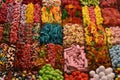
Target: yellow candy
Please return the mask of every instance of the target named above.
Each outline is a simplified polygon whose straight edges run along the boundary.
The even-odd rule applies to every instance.
[[[89,24],[90,23],[90,19],[89,15],[88,6],[84,6],[83,8],[82,6],[82,10],[83,20],[84,26]]]
[[[96,6],[94,10],[96,15],[96,21],[97,25],[101,25],[103,22],[103,20],[100,7],[97,5]]]
[[[0,61],[0,65],[4,65],[4,63]]]
[[[26,23],[33,23],[34,11],[34,5],[31,3],[29,3],[26,10]]]
[[[120,80],[117,78],[115,78],[115,80]]]
[[[116,69],[120,71],[120,68],[118,68]]]

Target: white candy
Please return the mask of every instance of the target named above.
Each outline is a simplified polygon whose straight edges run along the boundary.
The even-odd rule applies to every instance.
[[[107,75],[107,79],[110,80],[112,80],[113,79],[111,75],[109,75],[111,74]]]
[[[110,73],[111,77],[114,78],[115,76],[115,74],[114,73]]]
[[[90,80],[96,80],[94,78],[90,78]]]
[[[108,77],[104,76],[100,79],[103,80],[107,80],[107,78]]]
[[[96,70],[97,75],[99,72],[100,72],[98,67]]]
[[[95,74],[94,77],[95,80],[99,80],[99,75],[97,74]]]
[[[99,69],[100,73],[102,70],[104,72],[105,71],[105,67],[104,66],[100,66]]]
[[[107,68],[105,71],[106,76],[107,75],[111,73],[112,73],[113,69],[112,71],[112,68]]]
[[[95,70],[94,72],[93,70],[89,72],[89,73],[92,78],[95,74]]]
[[[105,74],[104,72],[100,72],[99,75],[100,78],[106,75]]]

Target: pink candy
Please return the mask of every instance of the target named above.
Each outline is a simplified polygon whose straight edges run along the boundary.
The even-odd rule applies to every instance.
[[[109,28],[110,30],[109,34],[110,32],[110,35],[108,37],[110,40],[112,44],[120,44],[120,27],[118,26],[114,27],[111,27]]]
[[[18,39],[18,34],[17,36],[19,23],[20,17],[20,3],[15,2],[13,8],[13,17],[11,29],[10,34],[10,42],[12,43],[16,43],[16,42]]]
[[[40,23],[40,5],[39,4],[35,4],[34,7],[35,7],[34,14],[34,22],[36,23]]]
[[[87,60],[85,56],[86,55],[84,51],[84,46],[80,47],[79,45],[72,45],[70,48],[64,49],[64,57],[65,61],[64,70],[66,72],[70,72],[76,70],[85,71],[88,66],[88,64]]]

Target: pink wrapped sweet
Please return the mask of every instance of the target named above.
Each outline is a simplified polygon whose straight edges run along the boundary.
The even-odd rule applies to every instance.
[[[64,71],[68,73],[76,70],[82,71],[86,71],[87,69],[86,68],[88,67],[88,63],[85,55],[87,54],[84,52],[84,46],[80,47],[79,45],[72,45],[70,48],[64,49],[64,58],[65,60]]]

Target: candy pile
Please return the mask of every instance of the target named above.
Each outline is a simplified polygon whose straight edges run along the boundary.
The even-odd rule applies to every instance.
[[[1,3],[0,1],[0,24],[5,22],[6,21],[7,11],[7,7],[6,3]]]
[[[3,23],[5,24],[0,24],[0,43],[9,43],[10,42],[9,39],[10,27],[12,26],[8,23]]]
[[[117,0],[100,0],[100,5],[102,8],[109,7],[117,8]]]
[[[6,56],[8,47],[8,45],[3,43],[3,44],[0,45],[0,71],[5,69],[5,64],[7,60]]]
[[[115,71],[116,75],[117,73],[115,80],[119,80],[120,76],[120,68],[116,68]]]
[[[84,46],[80,47],[79,45],[73,45],[69,48],[64,49],[64,57],[65,61],[64,70],[65,72],[70,73],[70,72],[78,70],[79,71],[87,71],[88,63],[85,55],[87,54],[84,52]]]
[[[73,71],[75,72],[71,72],[73,73],[69,75],[70,74],[65,74],[65,80],[88,80],[88,74],[83,72],[77,71]]]
[[[107,45],[106,44],[106,37],[104,28],[101,26],[96,26],[95,24],[91,23],[92,24],[88,24],[90,25],[84,28],[85,30],[85,37],[86,45],[89,46],[99,46],[99,47]]]
[[[91,78],[89,79],[92,80],[114,80],[115,74],[113,73],[113,69],[110,67],[105,69],[105,67],[104,66],[100,66],[100,67],[95,70],[97,71],[93,71],[93,70],[89,72]]]
[[[62,76],[63,74],[60,70],[52,68],[53,67],[49,64],[45,64],[47,65],[43,66],[39,72],[39,80],[64,80],[64,77]]]
[[[60,6],[61,4],[61,0],[42,0],[43,7],[41,9],[42,15],[41,13],[42,23],[61,23],[62,22],[61,19],[62,13],[61,15],[61,10]]]
[[[86,54],[88,61],[88,65],[89,69],[93,69],[94,70],[101,65],[105,65],[103,66],[107,67],[111,66],[111,64],[109,56],[108,51],[106,46],[102,46],[104,47],[86,47],[86,48],[87,53],[86,51],[87,55]]]
[[[41,44],[46,44],[51,43],[58,44],[62,44],[62,29],[61,25],[57,24],[54,24],[46,23],[43,27],[40,32],[40,39],[39,39]]]
[[[63,26],[63,32],[64,36],[63,39],[63,43],[64,47],[68,47],[72,45],[73,44],[85,45],[84,44],[84,39],[83,30],[82,26],[78,24],[73,24],[69,23]]]
[[[63,58],[62,49],[63,51],[62,46],[58,45],[56,45],[51,43],[46,45],[39,47],[41,48],[37,50],[39,57],[42,61],[43,58],[44,62],[45,63],[40,63],[39,67],[40,65],[44,65],[46,63],[52,64],[50,65],[57,69],[63,70],[63,66],[64,62],[63,63]],[[38,63],[37,64],[38,66]]]
[[[102,6],[101,10],[102,8],[102,13],[104,20],[104,25],[111,26],[119,26],[120,25],[119,21],[120,23],[120,14],[117,8],[117,1],[115,0],[101,0],[101,8]],[[111,13],[112,12],[114,13]]]
[[[18,30],[19,24],[20,20],[19,22],[20,18],[20,3],[16,1],[14,4],[13,9],[13,18],[12,25],[10,29],[10,42],[12,43],[16,43],[18,39]]]
[[[89,80],[87,79],[94,80],[114,80],[113,77],[117,80],[120,74],[120,57],[119,59],[120,53],[120,24],[120,12],[116,9],[118,8],[117,4],[118,4],[117,0],[0,0],[0,80]],[[88,73],[89,70],[96,70],[94,71],[90,71],[90,79]],[[116,74],[112,73],[114,68],[115,73]],[[113,68],[112,70],[111,65]]]
[[[119,58],[120,54],[120,45],[115,45],[117,46],[112,46],[111,50],[110,48],[109,50],[112,63],[112,66],[115,68],[120,68],[120,56]]]
[[[64,25],[68,23],[79,24],[83,23],[82,22],[82,18],[81,9],[80,2],[77,0],[72,0],[70,1],[66,0],[62,0],[63,2],[62,16],[63,24]]]
[[[120,31],[120,27],[118,26],[114,27],[107,28],[105,29],[107,37],[107,41],[109,45],[113,45],[120,44],[120,33],[119,35]]]
[[[85,6],[82,7],[83,21],[84,25],[85,29],[84,27],[85,33],[85,37],[86,45],[91,46],[102,46],[106,45],[106,40],[105,31],[102,25],[103,21],[103,19],[101,13],[101,12],[100,8],[97,4],[96,7],[90,6],[92,7],[89,7],[85,5]]]

